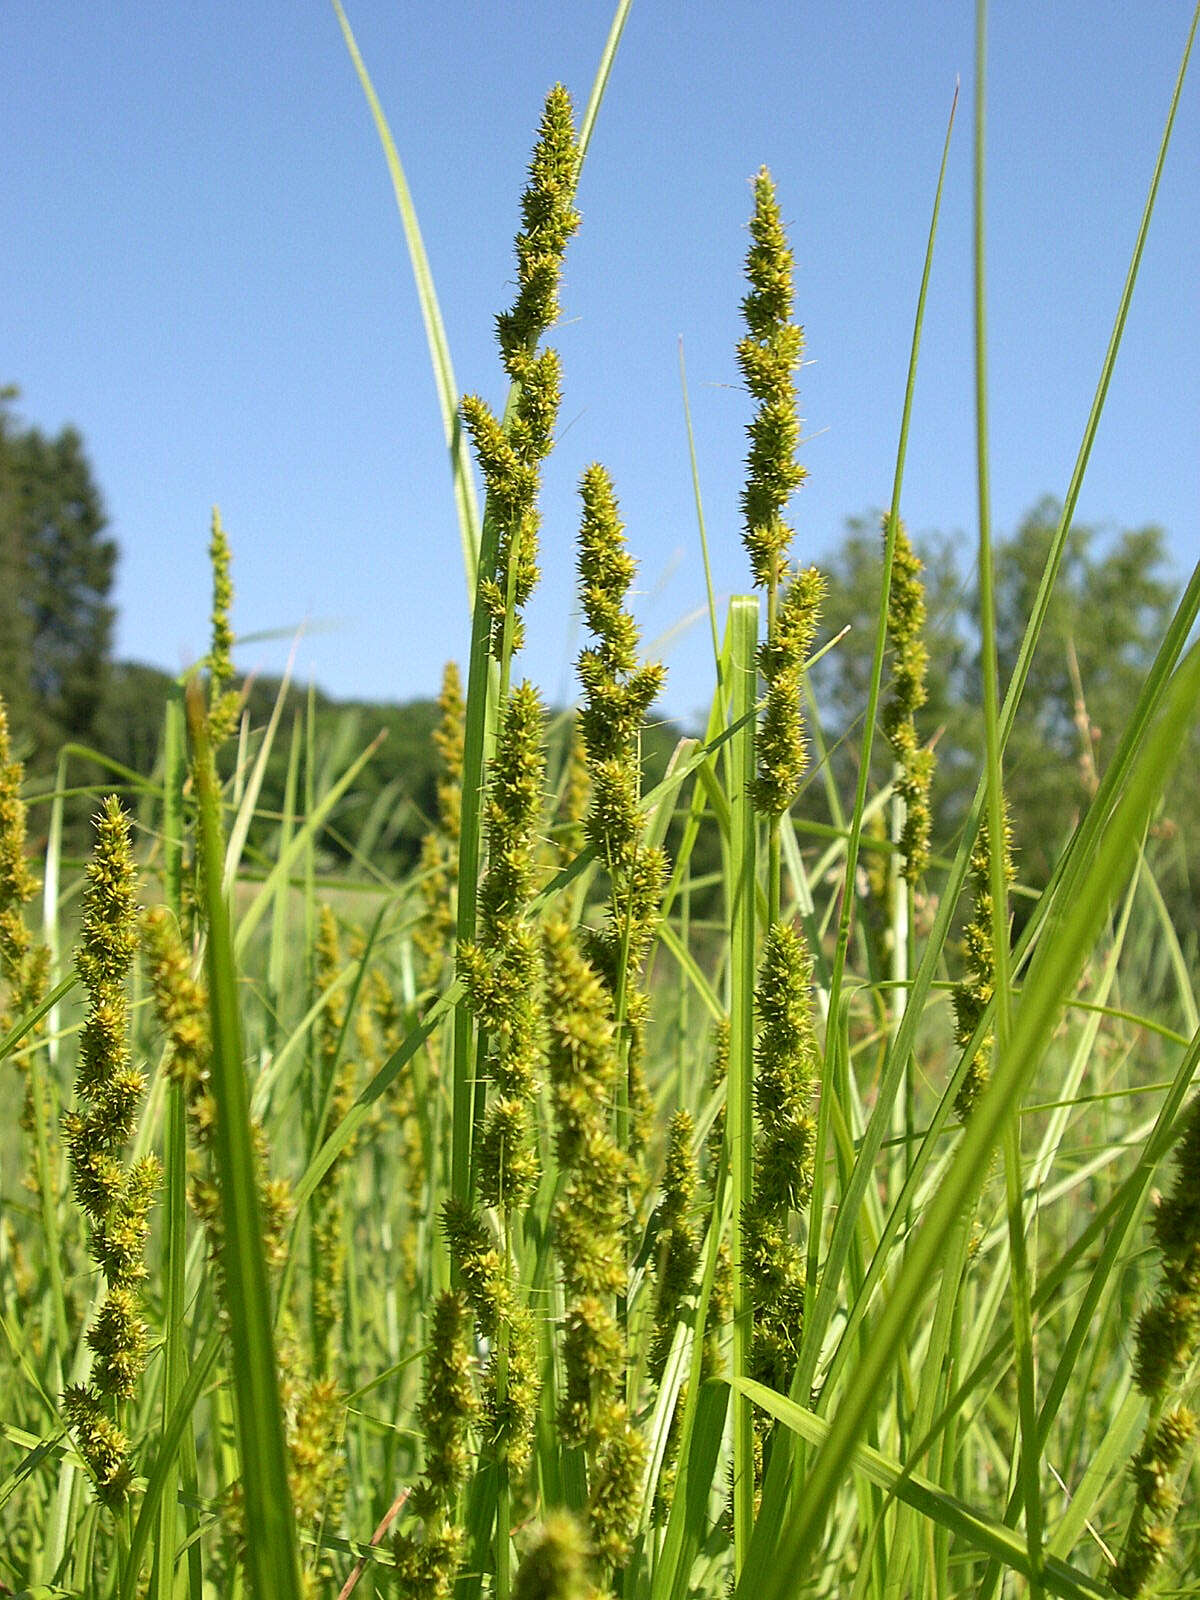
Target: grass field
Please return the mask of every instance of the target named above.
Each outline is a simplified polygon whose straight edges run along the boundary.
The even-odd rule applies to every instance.
[[[984,770],[952,854],[930,853],[931,750],[914,733],[924,690],[922,578],[900,519],[908,423],[942,188],[932,210],[894,478],[855,793],[837,793],[807,669],[839,640],[820,572],[796,558],[787,507],[802,478],[794,377],[802,349],[780,202],[790,175],[756,177],[738,362],[746,390],[745,591],[712,617],[711,712],[653,788],[643,779],[641,733],[664,684],[629,611],[638,547],[602,465],[583,475],[575,558],[585,637],[575,717],[557,717],[521,673],[522,611],[537,582],[538,474],[555,441],[560,373],[552,338],[577,182],[628,6],[619,6],[589,101],[548,94],[520,207],[515,300],[496,320],[509,400],[501,413],[452,391],[448,347],[400,160],[344,16],[341,21],[397,188],[438,380],[473,609],[470,656],[443,682],[439,806],[416,873],[397,883],[371,866],[369,817],[351,881],[326,869],[320,843],[374,752],[323,747],[312,714],[250,721],[233,678],[229,543],[213,519],[213,651],[163,705],[159,763],[94,790],[94,851],[80,871],[63,854],[64,809],[100,752],[64,751],[53,794],[30,795],[0,729],[0,1037],[6,1117],[0,1137],[0,1594],[166,1600],[386,1595],[637,1600],[1057,1596],[1200,1593],[1194,1395],[1200,1336],[1200,1023],[1195,980],[1142,848],[1200,694],[1198,567],[1045,890],[1027,894],[1009,843],[1004,760],[1118,352],[1187,61],[1186,53],[1057,534],[1012,678],[997,676],[988,482],[982,16],[976,99],[976,387]],[[263,817],[262,775],[275,751],[288,759],[284,809]],[[834,826],[805,819],[807,785],[825,785]],[[695,870],[699,838],[716,838],[719,872]],[[871,749],[889,751],[891,781],[872,786]],[[1167,997],[1142,991],[1149,968],[1168,972]],[[33,800],[45,856],[26,851]]]

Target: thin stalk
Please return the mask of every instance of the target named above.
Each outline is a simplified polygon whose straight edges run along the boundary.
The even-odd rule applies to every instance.
[[[716,609],[706,525],[703,508],[697,459],[687,383],[683,341],[681,336],[678,345],[680,380],[691,475],[706,588],[707,608],[716,677],[717,697],[719,702],[722,680],[722,655],[719,638]]]
[[[262,1222],[250,1122],[248,1090],[243,1062],[236,968],[228,909],[222,887],[223,844],[220,821],[220,804],[201,690],[195,682],[189,687],[187,708],[198,794],[203,897],[207,923],[207,960],[212,1036],[211,1085],[217,1112],[214,1141],[223,1217],[222,1260],[230,1334],[230,1357],[247,1527],[253,1532],[246,1546],[245,1563],[254,1600],[302,1600],[299,1557],[290,1492]]]
[[[987,804],[994,974],[996,1053],[1005,1056],[1012,1027],[1011,1005],[1006,828],[1000,731],[994,569],[991,535],[986,312],[986,214],[985,169],[987,0],[977,0],[974,119],[973,255],[976,439],[979,539],[979,580]],[[1025,1241],[1019,1118],[1009,1119],[1003,1133],[1007,1215],[1009,1228],[1014,1356],[1017,1376],[1020,1447],[1018,1470],[1024,1502],[1032,1600],[1041,1600],[1042,1512],[1038,1475],[1037,1406],[1030,1308],[1030,1280]]]
[[[749,1377],[753,1335],[752,1290],[745,1258],[744,1223],[753,1192],[753,1105],[754,997],[756,972],[755,813],[751,795],[756,772],[754,710],[756,701],[758,600],[753,596],[736,596],[731,603],[729,621],[732,716],[739,729],[730,742],[727,768],[731,823],[731,874],[730,943],[731,947],[730,1048],[726,1122],[732,1190],[733,1367],[737,1380]],[[735,1388],[733,1396],[733,1492],[735,1576],[742,1572],[753,1526],[755,1481],[753,1413],[746,1394]]]
[[[162,1410],[164,1433],[183,1386],[186,1373],[184,1326],[186,1303],[187,1201],[187,1158],[185,1093],[183,1084],[171,1083],[167,1090],[167,1122],[164,1155],[165,1229],[164,1250],[165,1276]],[[165,902],[178,919],[181,910],[184,846],[184,788],[187,776],[185,711],[182,685],[172,683],[165,707],[163,841]],[[158,1513],[150,1591],[151,1600],[169,1600],[173,1592],[177,1533],[176,1487],[179,1475],[174,1459],[165,1468],[163,1494]],[[199,1559],[198,1543],[191,1542]]]

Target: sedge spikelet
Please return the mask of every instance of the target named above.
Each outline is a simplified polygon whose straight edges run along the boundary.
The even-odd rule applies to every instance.
[[[566,758],[566,767],[556,822],[556,835],[560,865],[568,865],[584,850],[586,842],[586,820],[591,798],[591,782],[586,747],[577,717],[572,722]]]
[[[471,437],[487,491],[487,513],[498,531],[495,571],[482,575],[478,593],[492,621],[490,649],[498,659],[502,652],[506,621],[511,625],[511,649],[520,649],[522,630],[519,614],[537,581],[539,465],[551,450],[561,394],[561,373],[558,353],[550,347],[538,352],[537,344],[558,316],[558,293],[566,245],[580,223],[573,199],[579,161],[569,94],[557,84],[547,97],[522,200],[522,228],[515,240],[519,292],[511,309],[497,317],[497,337],[505,370],[517,388],[511,416],[505,426],[478,395],[466,395],[460,404],[463,421]]]
[[[26,809],[20,793],[24,777],[23,765],[12,757],[6,706],[0,696],[0,977],[6,988],[5,1002],[0,1008],[0,1031],[6,1032],[14,1020],[40,1000],[45,990],[48,955],[36,944],[26,925],[24,909],[40,887],[26,860]]]
[[[86,871],[78,971],[88,999],[76,1080],[77,1107],[63,1117],[64,1140],[70,1157],[74,1192],[89,1221],[89,1249],[106,1282],[106,1293],[87,1335],[94,1357],[89,1381],[67,1389],[64,1406],[101,1501],[115,1509],[127,1499],[132,1473],[130,1447],[119,1421],[120,1408],[132,1397],[147,1358],[146,1328],[141,1316],[140,1285],[146,1274],[144,1252],[149,1231],[149,1212],[161,1173],[157,1159],[148,1155],[126,1168],[121,1155],[132,1133],[145,1081],[129,1052],[126,979],[137,948],[136,878],[128,820],[115,797],[109,796],[96,819],[96,843]]]
[[[544,927],[548,1068],[562,1186],[553,1213],[556,1247],[563,1284],[566,1325],[562,1348],[565,1380],[559,1423],[566,1442],[585,1448],[589,1484],[588,1515],[594,1549],[602,1561],[615,1566],[625,1559],[636,1520],[644,1446],[630,1423],[624,1392],[628,1355],[624,1333],[615,1311],[615,1299],[626,1283],[622,1243],[631,1170],[629,1159],[614,1138],[612,1111],[621,1070],[609,989],[585,956],[569,923],[555,917]]]
[[[747,388],[758,404],[748,430],[747,484],[742,494],[743,538],[750,559],[755,585],[772,590],[779,585],[792,532],[782,516],[788,500],[805,479],[807,470],[795,461],[800,429],[793,376],[803,352],[803,329],[790,321],[793,305],[793,262],[769,171],[764,166],[754,178],[754,214],[749,225],[752,243],[746,259],[746,274],[750,287],[741,305],[747,331],[737,347],[738,360]]]
[[[486,810],[488,865],[479,892],[479,943],[460,947],[458,968],[487,1046],[486,1070],[493,1083],[476,1149],[478,1194],[484,1206],[497,1208],[501,1243],[494,1243],[482,1218],[468,1207],[448,1206],[444,1215],[449,1246],[482,1336],[494,1342],[485,1378],[485,1438],[505,1477],[522,1474],[529,1460],[538,1387],[533,1321],[519,1297],[510,1249],[514,1220],[532,1193],[540,1170],[531,1132],[542,1021],[541,954],[537,935],[524,916],[537,876],[536,847],[544,797],[543,710],[534,686],[523,681],[507,697],[491,769]]]
[[[1196,1432],[1196,1419],[1183,1406],[1163,1413],[1200,1346],[1200,1101],[1197,1097],[1188,1109],[1185,1128],[1174,1154],[1175,1178],[1170,1193],[1155,1204],[1152,1228],[1160,1259],[1161,1283],[1155,1299],[1143,1312],[1138,1322],[1133,1379],[1152,1404],[1142,1448],[1132,1464],[1136,1498],[1125,1543],[1111,1582],[1120,1595],[1137,1596],[1169,1553],[1172,1543],[1171,1526],[1179,1499],[1172,1481]]]
[[[434,1304],[429,1355],[426,1363],[424,1396],[418,1413],[424,1441],[424,1471],[412,1497],[412,1509],[421,1522],[420,1530],[403,1529],[395,1540],[395,1557],[400,1590],[410,1600],[447,1600],[451,1594],[463,1544],[463,1531],[456,1519],[456,1506],[468,1469],[467,1434],[477,1410],[470,1374],[469,1323],[462,1297],[445,1291]]]
[[[647,1365],[650,1378],[656,1384],[661,1384],[678,1325],[685,1313],[685,1300],[694,1288],[700,1253],[694,1219],[698,1174],[693,1147],[695,1129],[691,1114],[683,1108],[675,1113],[669,1126],[661,1199],[655,1219],[658,1231],[653,1335]],[[680,1425],[686,1393],[686,1382],[677,1395],[655,1490],[655,1521],[663,1521],[673,1497]]]
[[[649,998],[638,988],[639,976],[652,938],[666,877],[666,853],[642,842],[640,736],[647,712],[664,684],[666,670],[658,663],[638,661],[639,633],[626,601],[637,568],[627,548],[612,483],[604,468],[595,463],[584,472],[580,488],[582,508],[577,564],[582,609],[595,642],[582,651],[577,665],[585,699],[578,717],[593,791],[585,831],[609,873],[611,894],[606,924],[588,934],[588,951],[612,993],[624,1056],[629,1110],[629,1151],[634,1153],[645,1144],[652,1110],[641,1069]]]
[[[693,1286],[699,1254],[692,1218],[698,1179],[692,1147],[695,1127],[690,1113],[682,1108],[674,1114],[668,1132],[666,1158],[661,1199],[657,1216],[659,1265],[656,1278],[654,1334],[649,1359],[649,1372],[655,1383],[661,1379],[685,1297]]]
[[[1141,1594],[1172,1551],[1172,1523],[1179,1504],[1179,1494],[1174,1481],[1197,1433],[1197,1419],[1187,1408],[1179,1407],[1150,1422],[1141,1448],[1130,1466],[1135,1486],[1135,1503],[1121,1555],[1109,1579],[1115,1592],[1129,1600]]]
[[[514,1475],[520,1475],[529,1463],[538,1390],[533,1322],[527,1310],[518,1301],[509,1261],[480,1216],[452,1198],[443,1207],[443,1222],[448,1245],[481,1337],[488,1341],[491,1351],[483,1387],[483,1435],[492,1458]],[[497,1346],[504,1344],[507,1367],[502,1386],[498,1381]]]
[[[513,1600],[589,1600],[594,1592],[588,1580],[588,1546],[578,1522],[567,1512],[557,1511],[548,1515],[536,1534],[518,1569],[513,1585]]]
[[[430,991],[437,988],[446,969],[447,950],[452,949],[455,920],[457,850],[460,828],[465,716],[461,677],[454,661],[445,664],[439,701],[440,720],[432,738],[441,764],[437,782],[437,820],[423,838],[420,862],[424,915],[414,931],[413,941],[424,957],[423,983]]]
[[[774,820],[788,810],[795,799],[807,762],[802,713],[803,670],[811,650],[827,585],[817,567],[808,567],[790,579],[777,606],[771,631],[759,651],[758,666],[766,685],[766,705],[756,736],[757,772],[751,796],[756,809]]]
[[[233,597],[230,549],[218,508],[213,507],[209,551],[213,583],[212,606],[212,643],[205,664],[209,674],[209,732],[215,749],[231,736],[237,721],[241,697],[232,687],[234,672],[232,653],[234,638],[230,620]]]
[[[489,1039],[488,1070],[494,1085],[481,1136],[478,1157],[480,1195],[486,1205],[521,1205],[528,1199],[539,1172],[531,1138],[531,1114],[541,1019],[539,951],[535,932],[523,918],[536,878],[535,849],[544,796],[543,713],[537,693],[527,681],[513,690],[504,709],[496,753],[492,764],[486,809],[488,865],[479,893],[480,941],[460,951],[460,966],[470,1003]]]
[[[739,366],[758,407],[749,428],[750,443],[742,501],[745,543],[755,584],[767,590],[767,634],[757,658],[766,689],[764,711],[755,735],[756,773],[751,794],[754,807],[768,819],[768,928],[754,1000],[761,1024],[756,1045],[754,1095],[757,1121],[749,1195],[741,1221],[753,1319],[749,1369],[756,1379],[786,1391],[798,1348],[803,1301],[803,1260],[791,1233],[791,1214],[805,1209],[812,1184],[813,1130],[807,1107],[818,1058],[811,1017],[811,962],[801,933],[779,920],[780,880],[779,822],[795,800],[807,760],[802,713],[803,672],[812,647],[827,585],[815,566],[791,574],[787,557],[793,530],[783,517],[788,501],[807,475],[795,457],[801,431],[793,375],[803,351],[803,330],[793,322],[793,262],[770,175],[764,167],[757,176],[746,274],[751,286],[742,306],[747,331],[738,347]]]
[[[995,978],[991,876],[991,841],[985,817],[981,822],[970,864],[969,880],[972,897],[972,916],[964,931],[965,971],[953,989],[956,1043],[964,1049],[968,1046],[992,997]],[[985,1037],[980,1042],[956,1097],[956,1111],[961,1121],[965,1122],[987,1084],[989,1075],[990,1039]],[[1006,809],[1002,845],[1005,877],[1010,884],[1014,876],[1011,861],[1011,840]]]
[[[815,1134],[808,1106],[819,1060],[812,1019],[811,959],[800,932],[786,924],[776,923],[768,932],[755,1000],[761,1023],[756,1046],[754,1092],[758,1129],[755,1145],[753,1193],[744,1222],[749,1277],[752,1285],[754,1317],[751,1369],[754,1378],[785,1393],[798,1350],[802,1322],[804,1279],[803,1258],[790,1233],[790,1213],[805,1211],[812,1189]]]
[[[339,1329],[345,1271],[343,1180],[346,1160],[351,1152],[347,1146],[325,1172],[313,1193],[311,1204],[311,1282],[314,1369],[319,1377],[329,1377],[336,1359],[335,1336]],[[347,1015],[345,998],[334,986],[342,964],[337,922],[328,904],[320,905],[313,969],[317,993],[326,997],[317,1030],[317,1081],[320,1105],[328,1101],[327,1127],[320,1129],[321,1137],[342,1120],[353,1102],[356,1065],[341,1050]]]
[[[904,819],[899,842],[905,880],[914,885],[928,865],[931,824],[930,795],[934,765],[933,751],[918,744],[914,716],[926,701],[925,681],[928,658],[923,636],[926,613],[921,561],[913,549],[903,524],[897,520],[892,576],[888,605],[888,632],[894,647],[892,691],[883,713],[883,729],[897,763],[896,792],[904,806]],[[884,518],[885,541],[888,518]]]
[[[40,887],[26,860],[26,810],[20,794],[24,776],[23,765],[12,758],[6,707],[0,696],[0,986],[0,1034],[6,1033],[14,1023],[38,1006],[49,984],[49,950],[32,936],[25,920],[25,908]],[[35,1077],[28,1053],[17,1058],[25,1083],[21,1125],[30,1138],[33,1149],[30,1169],[37,1175],[32,1184],[51,1183],[50,1172],[44,1172],[38,1144],[49,1128],[49,1107],[35,1103]]]

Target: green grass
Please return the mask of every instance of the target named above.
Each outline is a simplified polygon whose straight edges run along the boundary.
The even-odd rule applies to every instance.
[[[213,753],[200,680],[169,695],[157,770],[133,773],[76,746],[62,751],[49,817],[43,917],[15,908],[54,956],[47,985],[0,1025],[5,1120],[0,1149],[0,1594],[165,1600],[407,1594],[583,1598],[577,1577],[552,1575],[558,1511],[597,1541],[590,1579],[622,1600],[1106,1596],[1136,1503],[1130,1461],[1165,1406],[1196,1396],[1196,1331],[1159,1395],[1135,1383],[1138,1320],[1161,1281],[1152,1199],[1175,1182],[1172,1156],[1193,1129],[1200,1026],[1197,986],[1144,849],[1166,779],[1200,704],[1200,566],[1190,578],[1109,759],[1039,894],[1009,879],[993,851],[976,915],[989,935],[993,972],[970,1043],[955,1045],[952,1012],[978,836],[1002,836],[1006,754],[1121,345],[1196,25],[1194,18],[1059,525],[1010,681],[997,671],[988,484],[984,8],[979,6],[975,114],[975,375],[984,765],[970,814],[911,894],[897,876],[897,797],[870,777],[893,660],[887,621],[914,391],[954,114],[952,110],[919,278],[867,698],[855,727],[856,783],[839,793],[812,684],[804,682],[811,767],[832,824],[805,817],[805,791],[775,825],[753,807],[763,688],[755,654],[780,610],[736,595],[722,636],[709,583],[714,680],[703,738],[685,739],[655,788],[639,772],[640,710],[607,770],[592,759],[592,818],[564,815],[567,764],[556,720],[531,867],[492,850],[498,741],[519,669],[516,565],[502,567],[509,499],[500,479],[478,496],[447,336],[402,164],[343,9],[333,0],[395,187],[434,367],[473,621],[461,745],[429,851],[413,874],[394,881],[371,858],[387,809],[346,811],[376,746],[318,737],[314,706],[285,725],[285,698]],[[100,1503],[61,1397],[91,1369],[87,1331],[103,1298],[60,1138],[79,1056],[80,992],[72,970],[80,873],[63,858],[63,808],[98,761],[135,820],[142,901],[167,907],[206,995],[203,1095],[177,1081],[143,968],[130,979],[132,1057],[148,1079],[127,1146],[164,1164],[139,1300],[150,1356],[120,1414],[133,1450],[133,1491],[116,1513]],[[776,920],[801,931],[812,959],[817,1089],[809,1126],[811,1191],[787,1207],[786,1240],[805,1273],[782,1379],[760,1381],[771,1262],[755,1258],[754,1201],[774,1181],[763,1148],[762,944]],[[495,1066],[513,1010],[481,1020],[481,988],[549,918],[566,919],[598,987],[570,1022],[615,1086],[601,1113],[609,1137],[579,1153],[544,1070],[497,1158]],[[1154,1512],[1174,1540],[1145,1592],[1190,1594],[1200,1562],[1199,1473],[1189,1444]],[[680,1108],[692,1117],[692,1199],[680,1226],[688,1267],[657,1330],[669,1267],[662,1215],[666,1128]],[[611,612],[596,645],[613,722],[638,672],[636,636]],[[532,361],[553,333],[539,326],[521,351],[500,426],[508,450],[525,450]],[[499,1407],[530,1399],[529,1459],[505,1445],[504,1417],[474,1413],[496,1351]],[[577,135],[576,183],[630,8],[618,6]],[[447,1290],[471,1296],[463,1350],[432,1348],[434,1310]],[[596,1205],[601,1179],[626,1197],[610,1238],[569,1233]],[[449,1200],[492,1247],[487,1263],[441,1225]],[[449,934],[433,968],[422,945],[432,885]],[[954,1106],[981,1048],[991,1069],[965,1123]],[[533,874],[517,913],[495,911],[505,868]],[[271,755],[287,769],[283,815],[260,809]],[[478,1203],[486,1161],[500,1161],[502,1204]],[[337,948],[316,959],[322,904],[333,909]],[[563,1274],[568,1259],[597,1274],[591,1303]],[[352,871],[329,870],[321,843],[337,829]],[[322,1294],[335,1308],[328,1347],[313,1338]],[[507,1186],[524,1142],[537,1162],[526,1185]],[[7,952],[0,995],[13,1009],[21,976]],[[837,648],[840,618],[824,617],[814,653]],[[488,933],[484,969],[456,952]],[[693,452],[700,562],[709,567]]]

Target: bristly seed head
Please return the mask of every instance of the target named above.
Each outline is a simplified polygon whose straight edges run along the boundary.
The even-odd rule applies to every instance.
[[[487,492],[487,514],[497,532],[495,570],[481,574],[478,595],[491,620],[489,648],[499,658],[511,602],[511,649],[520,649],[524,630],[519,616],[537,581],[538,506],[540,464],[552,447],[561,394],[561,368],[555,349],[536,350],[539,341],[559,315],[558,292],[566,245],[581,220],[572,205],[579,164],[570,97],[558,84],[547,98],[529,170],[529,182],[522,201],[523,226],[516,239],[518,294],[512,309],[497,317],[497,336],[505,369],[516,390],[511,417],[504,424],[478,395],[466,395],[461,402],[461,415],[473,443]]]
[[[132,1131],[145,1080],[129,1058],[126,980],[138,943],[138,908],[129,823],[115,796],[109,796],[96,820],[97,840],[85,876],[81,938],[76,965],[89,999],[81,1038],[76,1093],[87,1109],[71,1109],[63,1118],[64,1138],[71,1160],[75,1194],[90,1223],[89,1249],[106,1279],[106,1294],[87,1336],[94,1358],[90,1382],[69,1388],[63,1400],[79,1447],[104,1503],[115,1507],[125,1499],[130,1481],[129,1444],[108,1408],[132,1396],[147,1359],[146,1329],[140,1315],[139,1283],[146,1277],[144,1253],[149,1231],[149,1212],[161,1173],[156,1157],[146,1156],[126,1170],[120,1157]]]
[[[769,172],[763,167],[754,180],[755,209],[750,225],[752,243],[746,259],[746,275],[751,288],[741,304],[747,330],[736,351],[746,386],[759,405],[748,430],[750,449],[747,461],[747,483],[742,495],[744,542],[750,557],[755,585],[773,589],[780,581],[792,532],[782,516],[787,503],[808,474],[794,458],[800,437],[793,377],[803,350],[803,329],[790,321],[793,303],[793,262]]]
[[[888,611],[888,630],[893,646],[892,694],[883,711],[883,728],[898,765],[896,792],[904,804],[904,820],[900,843],[904,877],[910,884],[916,882],[928,865],[931,826],[930,795],[934,765],[933,750],[918,745],[914,715],[926,701],[925,681],[928,658],[923,636],[926,612],[923,586],[920,576],[922,565],[901,522],[897,522]],[[885,541],[889,518],[883,519]]]

